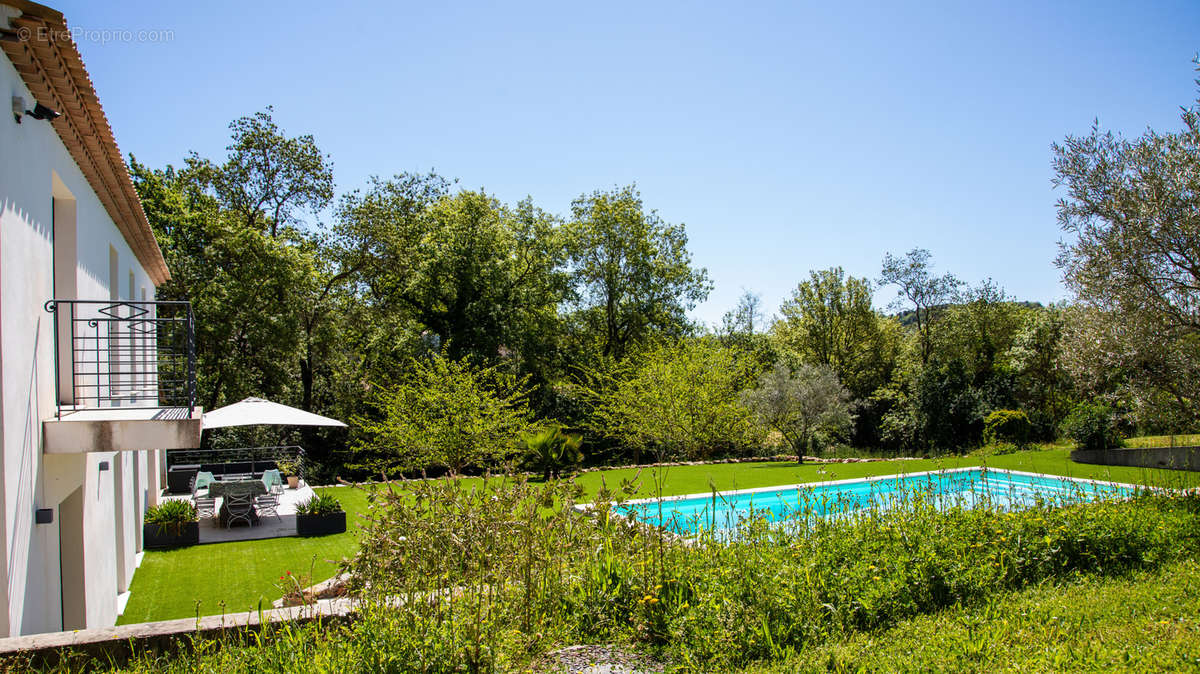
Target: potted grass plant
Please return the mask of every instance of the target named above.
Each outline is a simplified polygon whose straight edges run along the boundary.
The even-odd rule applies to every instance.
[[[297,533],[301,536],[320,536],[346,532],[346,515],[339,501],[330,494],[316,494],[307,501],[296,504],[296,515]]]
[[[169,500],[146,511],[143,528],[143,543],[145,548],[150,549],[180,547],[198,544],[199,535],[199,524],[195,507],[191,502],[184,500]]]

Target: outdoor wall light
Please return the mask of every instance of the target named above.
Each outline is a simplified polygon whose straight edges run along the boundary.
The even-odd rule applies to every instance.
[[[53,523],[53,517],[54,511],[50,508],[44,508],[35,510],[35,524],[48,524]]]
[[[21,123],[23,114],[38,120],[52,121],[62,114],[40,103],[35,102],[33,110],[24,109],[25,104],[23,98],[15,95],[12,99],[12,108],[15,121],[19,124]]]
[[[110,465],[108,461],[100,461],[98,465],[98,470],[102,472],[109,470]]]
[[[37,120],[41,120],[52,121],[62,115],[60,113],[40,103],[35,103],[34,109],[32,111],[26,110],[26,114]]]

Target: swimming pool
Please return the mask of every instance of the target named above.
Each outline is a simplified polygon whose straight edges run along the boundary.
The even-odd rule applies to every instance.
[[[772,522],[798,521],[812,517],[847,517],[870,509],[883,510],[919,500],[940,508],[989,506],[1004,509],[1022,508],[1038,503],[1057,504],[1132,496],[1139,488],[1133,485],[1006,470],[974,467],[753,489],[633,500],[621,505],[622,513],[682,535],[695,534],[702,530],[731,531],[748,517],[763,518]]]

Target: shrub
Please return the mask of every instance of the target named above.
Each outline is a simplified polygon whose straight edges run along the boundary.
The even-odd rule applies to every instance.
[[[990,443],[973,454],[977,456],[996,456],[1012,454],[1022,450],[1017,445],[1007,442]]]
[[[1033,428],[1031,423],[1025,412],[1018,410],[996,410],[987,415],[984,422],[984,441],[989,444],[995,444],[1006,443],[1015,445],[1019,448],[1025,448],[1029,443]]]
[[[1093,450],[1121,447],[1124,443],[1118,430],[1114,413],[1106,404],[1084,402],[1076,405],[1063,421],[1062,427],[1063,435],[1072,440],[1078,449]]]
[[[748,354],[710,339],[693,339],[656,347],[628,359],[609,373],[596,373],[597,386],[586,393],[594,405],[593,428],[600,434],[637,449],[649,449],[659,452],[660,457],[705,458],[723,453],[748,450],[757,438],[750,412],[741,404],[740,393],[753,382],[756,364]]]
[[[326,515],[343,511],[342,507],[339,501],[333,496],[329,494],[319,493],[308,500],[297,504],[296,509],[296,514],[307,515]]]
[[[501,371],[498,366],[480,368],[466,358],[454,360],[437,352],[426,357],[410,360],[409,373],[397,382],[372,386],[367,402],[375,410],[370,414],[353,418],[360,437],[354,448],[363,463],[354,466],[388,474],[442,465],[456,475],[465,468],[493,465],[510,456],[518,448],[519,436],[529,428],[528,377],[518,377]]]
[[[181,500],[169,500],[148,509],[145,514],[144,522],[148,524],[169,525],[177,525],[197,520],[197,512],[191,501]]]

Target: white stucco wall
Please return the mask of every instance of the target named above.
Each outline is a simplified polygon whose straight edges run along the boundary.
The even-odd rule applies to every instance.
[[[76,203],[77,264],[75,296],[80,299],[109,299],[109,246],[116,248],[119,270],[116,278],[119,297],[130,300],[128,274],[134,272],[134,299],[141,299],[141,289],[153,300],[155,288],[50,124],[27,117],[17,125],[7,107],[12,96],[22,96],[30,109],[35,101],[6,57],[0,56],[0,100],[5,104],[0,119],[0,477],[0,577],[0,635],[13,635],[61,629],[58,516],[52,525],[34,525],[34,511],[39,508],[55,508],[75,487],[83,486],[89,628],[114,624],[118,586],[117,545],[123,548],[122,562],[126,580],[132,575],[145,494],[134,494],[135,482],[143,492],[159,484],[144,453],[129,453],[119,468],[109,455],[83,455],[44,460],[41,422],[55,413],[53,318],[42,307],[53,296],[52,187],[56,175]],[[122,514],[115,513],[114,489],[126,489]],[[110,471],[98,471],[99,461],[109,460]],[[116,521],[126,524],[118,541]]]

